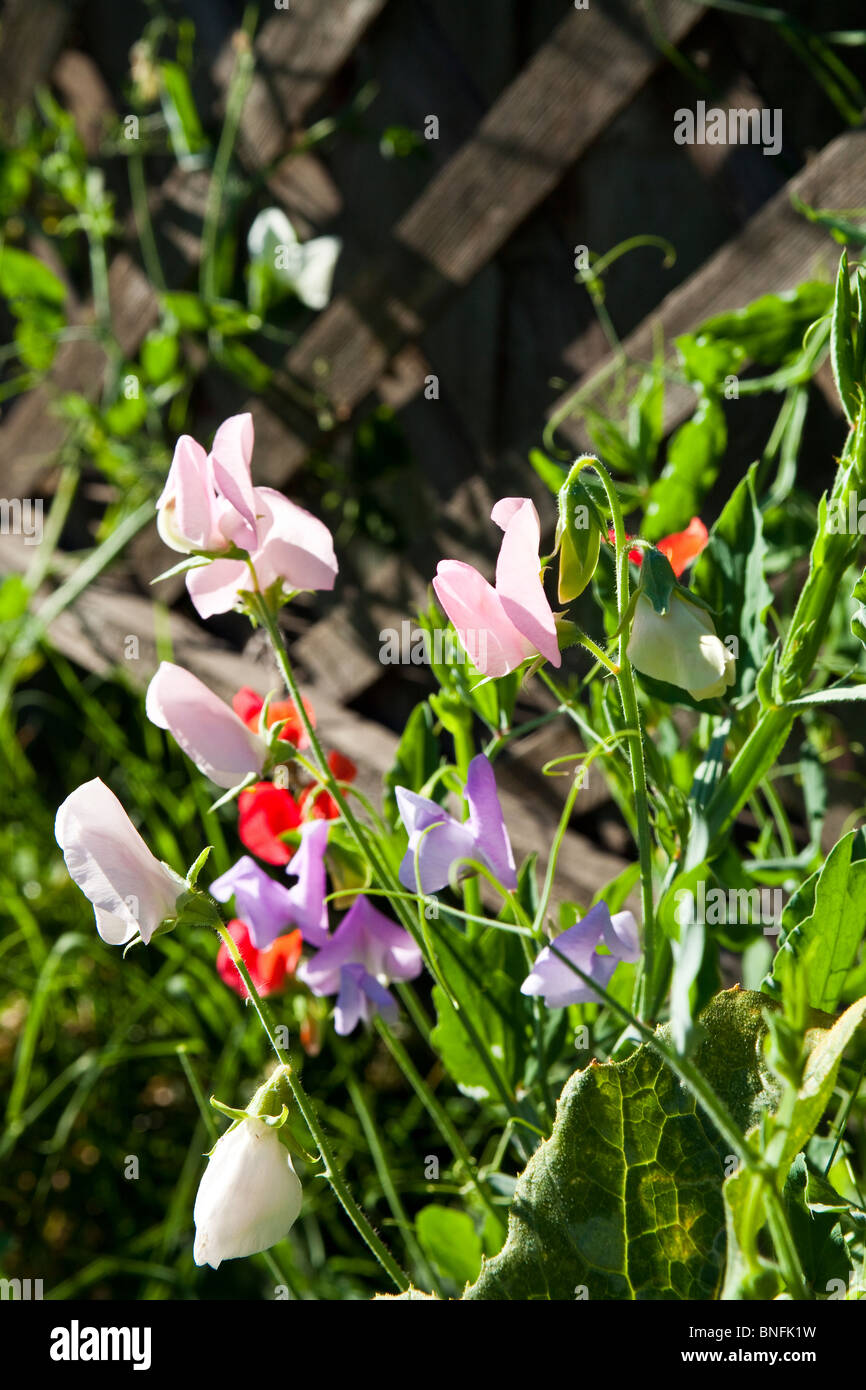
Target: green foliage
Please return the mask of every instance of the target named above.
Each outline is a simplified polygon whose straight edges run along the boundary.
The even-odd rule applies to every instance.
[[[861,829],[851,831],[837,843],[821,868],[811,875],[790,898],[782,914],[779,944],[772,971],[763,985],[767,992],[778,997],[794,970],[803,970],[807,984],[809,1004],[828,1013],[837,1007],[845,989],[846,979],[856,960],[866,932],[866,833]]]
[[[624,1062],[593,1063],[569,1080],[559,1100],[552,1136],[538,1149],[518,1182],[510,1213],[508,1238],[501,1254],[484,1263],[479,1279],[464,1296],[470,1299],[705,1299],[715,1297],[724,1262],[722,1188],[727,1146],[659,1055],[646,1043]],[[694,1060],[741,1126],[747,1127],[772,1098],[772,1086],[760,1062],[758,1044],[762,1031],[760,996],[734,992],[718,996],[700,1019],[707,1037]]]
[[[416,1218],[416,1231],[422,1248],[440,1275],[461,1288],[478,1277],[482,1259],[482,1245],[471,1217],[460,1210],[429,1204],[421,1209]]]

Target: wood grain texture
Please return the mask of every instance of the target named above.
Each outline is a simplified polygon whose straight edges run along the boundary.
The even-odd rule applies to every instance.
[[[570,12],[522,72],[493,105],[475,133],[436,176],[396,226],[391,243],[317,319],[288,358],[288,369],[304,380],[324,385],[341,415],[347,415],[375,386],[390,357],[476,275],[619,110],[624,108],[663,60],[638,19],[639,6],[629,1]],[[701,8],[676,0],[656,7],[664,30],[675,43],[701,18]],[[326,361],[329,374],[323,384],[316,364]]]
[[[833,280],[838,259],[826,229],[799,216],[791,204],[792,193],[817,208],[843,208],[861,205],[866,184],[866,131],[858,130],[843,134],[827,146],[689,279],[670,293],[622,345],[630,360],[651,361],[654,332],[662,331],[672,357],[672,341],[714,314],[740,308],[761,294],[785,292],[809,277]],[[666,391],[665,427],[670,430],[691,414],[694,406],[694,392],[671,382]],[[579,419],[564,421],[558,433],[575,448],[586,448],[589,442]],[[596,371],[583,375],[573,388],[591,391],[595,382],[601,389],[612,364],[609,357]],[[555,413],[572,394],[564,393],[551,412]],[[835,389],[828,398],[835,407]]]

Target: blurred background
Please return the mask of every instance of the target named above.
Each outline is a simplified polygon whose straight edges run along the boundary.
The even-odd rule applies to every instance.
[[[0,9],[0,699],[5,818],[0,831],[0,1073],[6,1117],[0,1148],[0,1273],[40,1279],[54,1297],[258,1297],[274,1278],[260,1259],[198,1274],[191,1263],[191,1202],[208,1142],[193,1087],[229,1098],[257,1079],[265,1056],[240,1002],[214,972],[214,940],[162,942],[124,962],[96,939],[87,905],[68,881],[53,838],[53,811],[75,785],[98,774],[115,788],[159,856],[184,869],[209,839],[220,871],[239,853],[231,807],[214,815],[200,780],[143,715],[141,694],[161,656],[173,655],[224,694],[273,684],[267,653],[238,615],[199,623],[178,577],[150,585],[174,561],[156,536],[153,508],[181,432],[207,445],[224,417],[250,409],[257,433],[252,475],[318,513],[334,532],[342,572],[334,595],[304,595],[283,615],[294,657],[328,743],[358,763],[358,785],[377,799],[407,715],[434,685],[424,666],[381,664],[379,635],[429,603],[428,582],[445,554],[490,569],[498,540],[489,509],[500,495],[533,495],[551,548],[558,469],[581,448],[598,451],[633,489],[636,523],[653,540],[700,514],[708,524],[768,440],[782,388],[717,396],[725,429],[703,436],[701,391],[676,368],[675,338],[757,299],[818,284],[807,306],[767,311],[780,332],[743,359],[742,380],[785,369],[835,275],[841,239],[857,244],[866,198],[866,43],[860,4],[592,0],[584,10],[562,0],[290,0],[289,6],[90,0],[7,0]],[[424,1115],[374,1038],[352,1040],[363,1081],[346,1107],[345,1057],[330,1045],[304,1064],[351,1179],[383,1230],[394,1220],[368,1137],[378,1125],[407,1164],[402,1190],[423,1200]],[[791,554],[803,549],[846,430],[825,363],[804,374],[797,471],[772,522]],[[300,1297],[365,1297],[382,1282],[334,1213],[314,1196],[281,1263],[288,1287]],[[563,861],[568,896],[585,901],[633,857],[629,833],[601,778],[581,798]],[[519,854],[549,841],[561,795],[536,769],[560,750],[561,734],[542,729],[502,766],[503,797]],[[675,112],[698,105],[781,112],[781,146],[675,143]],[[333,285],[323,291],[311,268],[334,244],[296,254],[293,272],[280,274],[249,232],[254,224],[306,244],[339,238]],[[668,442],[686,425],[701,459],[673,511],[654,513],[651,485],[672,462]],[[863,806],[862,760],[850,729],[845,757],[834,764],[828,840]],[[473,1107],[451,1096],[471,1147],[488,1142]],[[545,712],[544,691],[521,693],[522,716]],[[416,1059],[436,1086],[436,1062]]]

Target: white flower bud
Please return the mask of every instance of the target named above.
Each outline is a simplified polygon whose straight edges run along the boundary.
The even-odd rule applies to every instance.
[[[628,657],[637,670],[653,678],[685,689],[696,701],[720,696],[735,680],[735,659],[717,636],[710,615],[674,589],[667,613],[658,614],[650,600],[643,592],[637,598],[627,650]]]
[[[223,1260],[248,1256],[265,1250],[284,1239],[300,1213],[302,1202],[302,1188],[287,1151],[280,1139],[278,1130],[259,1118],[246,1118],[225,1133],[213,1150],[197,1193],[194,1210],[195,1233],[194,1258],[197,1265],[210,1264],[215,1270]]]

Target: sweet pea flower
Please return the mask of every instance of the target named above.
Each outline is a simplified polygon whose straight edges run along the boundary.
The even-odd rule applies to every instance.
[[[279,284],[294,293],[309,308],[321,311],[329,302],[334,274],[342,243],[339,238],[325,235],[301,243],[291,222],[281,208],[266,208],[258,214],[250,227],[247,244],[251,259]]]
[[[653,678],[682,688],[698,701],[720,696],[736,679],[735,658],[718,637],[709,614],[676,589],[671,594],[667,611],[660,615],[643,591],[637,597],[626,653],[636,669]]]
[[[267,1249],[285,1238],[300,1213],[302,1202],[302,1189],[288,1152],[281,1141],[277,1130],[258,1117],[248,1117],[235,1124],[221,1136],[211,1154],[197,1192],[194,1209],[195,1228],[194,1261],[199,1266],[207,1264],[216,1270],[223,1260],[248,1256]]]
[[[267,717],[268,729],[279,722],[283,724],[278,736],[279,740],[289,742],[300,751],[307,747],[308,741],[305,727],[294,701],[286,699],[269,703]],[[241,687],[232,698],[232,708],[241,720],[254,732],[258,732],[261,712],[264,705],[264,698],[249,687]],[[315,717],[312,705],[304,698],[304,708],[311,723],[315,728]]]
[[[628,911],[611,914],[604,902],[599,902],[576,924],[554,938],[554,948],[605,989],[620,961],[635,962],[640,958],[640,948],[637,925],[632,914]],[[544,947],[536,958],[531,972],[521,986],[522,994],[534,996],[543,995],[548,1008],[560,1008],[571,1004],[599,1002],[599,996],[548,947]],[[598,947],[602,942],[608,947],[609,955],[599,954]]]
[[[226,926],[259,994],[264,997],[279,991],[288,976],[294,975],[301,956],[303,944],[302,933],[298,929],[277,938],[267,949],[260,951],[253,945],[247,925],[239,919],[233,919]],[[244,999],[248,996],[247,987],[225,944],[221,944],[217,956],[217,971],[223,981]]]
[[[245,847],[269,864],[278,865],[287,864],[296,852],[282,837],[285,832],[298,828],[301,823],[301,807],[289,791],[270,782],[258,782],[238,795],[238,834]]]
[[[256,950],[265,950],[292,924],[300,929],[305,941],[314,946],[324,945],[329,939],[328,930],[324,857],[329,829],[327,822],[311,821],[302,828],[300,846],[293,857],[290,873],[297,876],[297,882],[290,888],[272,878],[249,856],[242,856],[232,868],[210,885],[210,892],[219,902],[227,902],[233,895],[238,914],[248,926]]]
[[[657,542],[657,547],[669,560],[678,579],[684,571],[700,554],[708,543],[709,535],[707,528],[699,516],[694,516],[685,530],[668,535]]]
[[[254,442],[253,416],[247,413],[229,418],[217,429],[210,455],[188,435],[179,439],[164,490],[157,503],[157,526],[163,541],[176,551],[211,556],[211,560],[186,571],[186,584],[191,600],[203,619],[242,606],[245,598],[257,585],[261,591],[277,589],[281,595],[307,590],[332,590],[338,569],[331,534],[323,523],[273,488],[252,486],[250,468]],[[234,547],[249,554],[256,576],[255,582],[245,559],[212,558]]]
[[[335,1030],[341,1037],[351,1033],[360,1020],[368,1022],[376,1011],[393,1018],[398,1006],[385,986],[393,980],[415,979],[422,971],[422,954],[409,934],[385,917],[364,896],[359,896],[327,944],[298,969],[298,976],[316,996],[338,995],[335,1010]]]
[[[528,498],[504,498],[496,503],[490,517],[504,532],[497,563],[495,588],[472,566],[462,562],[445,560],[440,562],[432,585],[439,601],[455,629],[460,643],[480,673],[489,679],[503,676],[517,669],[526,659],[540,654],[557,668],[561,662],[554,616],[544,593],[539,557],[540,523],[534,504]]]
[[[277,585],[282,596],[302,591],[329,590],[333,588],[338,569],[330,531],[320,520],[272,488],[257,486],[254,490],[256,513],[256,538],[249,550],[259,589],[264,592]],[[241,560],[215,559],[210,563],[188,571],[186,577],[187,591],[200,616],[205,618],[240,607],[252,588],[252,577],[247,563]]]
[[[425,894],[434,892],[448,885],[451,866],[456,860],[467,858],[475,859],[486,865],[503,886],[513,891],[518,886],[514,859],[499,800],[492,765],[482,753],[469,763],[465,791],[470,813],[465,823],[458,821],[432,800],[399,786],[394,788],[400,817],[409,835],[409,845],[400,867],[399,880],[406,888]],[[418,853],[418,879],[416,883],[416,849]]]
[[[170,662],[163,661],[149,684],[146,696],[146,714],[153,724],[170,732],[178,744],[200,771],[221,788],[232,788],[252,773],[260,773],[268,755],[267,744],[261,736],[251,731],[237,714],[192,673]]]
[[[182,553],[225,551],[233,543],[248,550],[256,541],[255,498],[250,476],[253,435],[252,417],[248,413],[229,418],[217,430],[210,455],[188,434],[178,439],[164,490],[157,502],[157,528],[165,544]]]
[[[54,834],[62,851],[69,874],[93,905],[97,930],[102,939],[113,945],[125,945],[138,934],[148,944],[161,923],[178,915],[178,901],[187,891],[186,881],[154,856],[133,826],[117,797],[98,777],[78,787],[57,810]]]
[[[676,578],[679,578],[687,567],[699,556],[708,543],[709,533],[700,517],[694,516],[685,530],[667,535],[656,543],[656,548],[668,558]],[[629,559],[640,566],[643,558],[643,550],[634,547],[629,553]],[[612,545],[615,541],[615,531],[611,527],[607,537]]]

